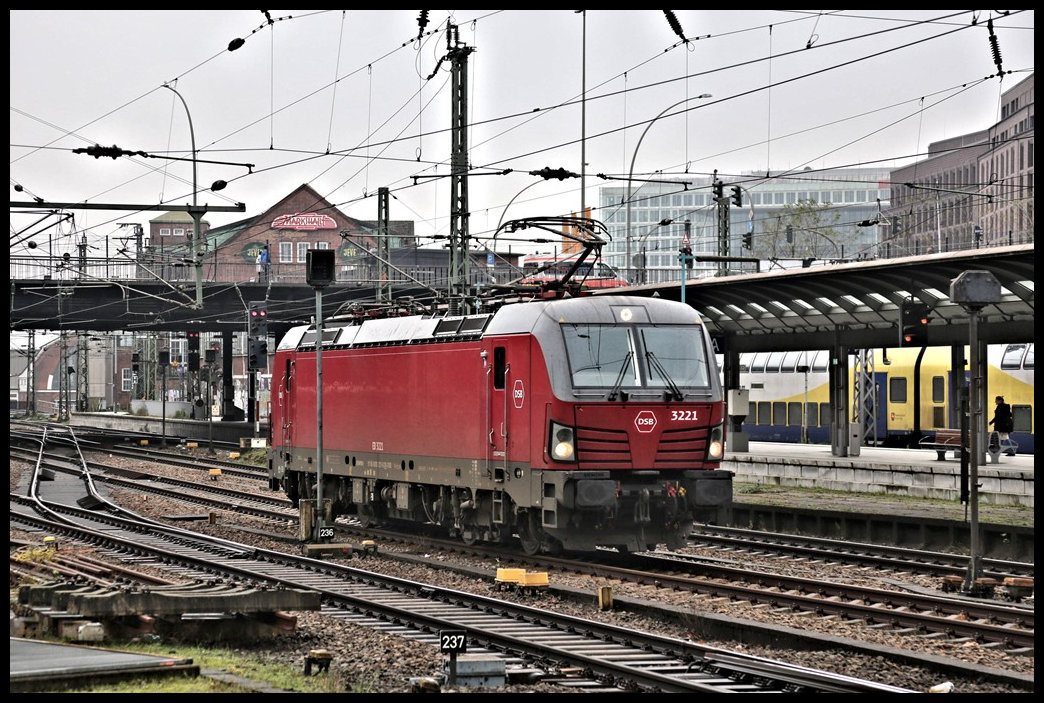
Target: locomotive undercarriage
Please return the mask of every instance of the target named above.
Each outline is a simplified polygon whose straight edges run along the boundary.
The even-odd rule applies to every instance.
[[[630,472],[627,482],[617,481],[609,471],[533,471],[529,478],[532,486],[514,482],[520,490],[447,486],[373,478],[324,475],[323,498],[327,506],[326,521],[342,515],[355,515],[364,526],[398,523],[437,525],[466,543],[507,543],[518,539],[524,551],[531,554],[592,550],[599,546],[615,547],[621,551],[644,551],[665,543],[670,549],[684,545],[695,519],[711,522],[731,503],[731,473],[720,471],[690,471],[670,474],[670,480],[657,471]],[[315,475],[309,472],[287,472],[283,480],[288,497],[296,501],[315,499]]]

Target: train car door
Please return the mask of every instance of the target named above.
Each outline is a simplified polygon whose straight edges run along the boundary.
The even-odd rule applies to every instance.
[[[890,417],[888,409],[888,376],[887,372],[875,372],[874,377],[874,393],[877,400],[874,410],[875,416],[876,436],[873,438],[879,446],[884,443],[888,435],[891,428],[895,423],[890,423]]]

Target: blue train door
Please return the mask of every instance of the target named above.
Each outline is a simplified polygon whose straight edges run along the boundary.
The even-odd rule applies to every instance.
[[[886,444],[886,440],[892,427],[888,411],[888,376],[887,372],[875,372],[874,377],[874,393],[877,400],[874,408],[875,424],[877,428],[876,445]]]

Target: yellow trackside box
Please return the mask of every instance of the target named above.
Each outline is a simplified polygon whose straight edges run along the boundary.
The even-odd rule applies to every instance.
[[[530,588],[545,587],[549,585],[549,580],[547,572],[524,572],[523,579],[521,585]]]
[[[526,576],[526,570],[519,568],[498,568],[495,581],[499,584],[523,585],[522,584]]]

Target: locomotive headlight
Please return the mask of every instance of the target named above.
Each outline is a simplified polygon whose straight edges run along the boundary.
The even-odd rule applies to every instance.
[[[552,422],[551,425],[549,453],[553,460],[564,462],[571,462],[575,461],[575,437],[574,430],[570,427],[565,426],[558,423]]]
[[[721,424],[711,429],[707,449],[707,458],[710,460],[722,460],[724,452],[723,431]]]

